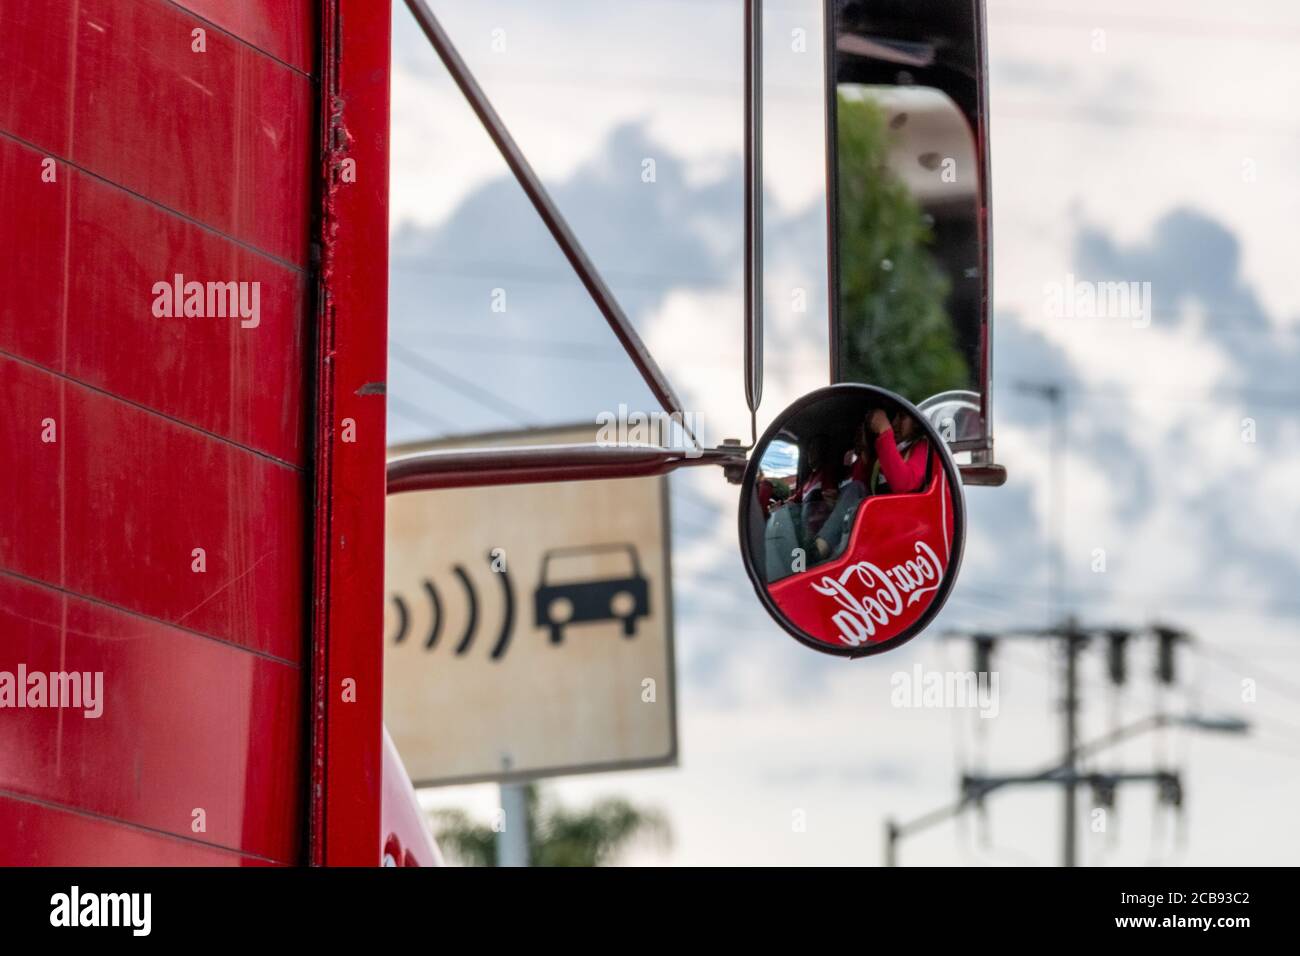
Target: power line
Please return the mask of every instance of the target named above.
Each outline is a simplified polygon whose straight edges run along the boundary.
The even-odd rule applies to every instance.
[[[1086,601],[1106,600],[1132,607],[1149,607],[1155,604],[1175,604],[1227,608],[1279,619],[1289,619],[1300,616],[1300,601],[1260,596],[1254,601],[1246,600],[1240,595],[1230,595],[1212,592],[1134,591],[1116,588],[1076,588],[1065,588],[1062,595],[1068,604]],[[1017,607],[1029,603],[1045,605],[1049,602],[1042,596],[1030,593],[1020,593],[1011,598],[968,585],[959,592],[971,595],[980,594],[990,601],[1002,600],[1010,607]],[[997,585],[1010,591],[1030,592],[1038,589],[1008,581]]]
[[[390,262],[391,271],[415,275],[437,275],[451,280],[513,282],[576,288],[570,271],[535,264],[499,261],[445,262],[398,258]],[[1165,323],[1178,323],[1187,327],[1168,330],[1288,338],[1300,337],[1300,325],[1281,327],[1269,325],[1267,314],[1223,311],[1214,306],[1204,314],[1153,311],[1150,317],[1152,325],[1163,328]],[[737,279],[725,270],[711,275],[644,271],[613,270],[605,273],[624,287],[639,288],[645,291],[661,291],[666,288],[732,288],[737,286]],[[815,284],[821,280],[807,279],[803,285]],[[1097,331],[1098,325],[1087,326],[1088,332]],[[1126,324],[1116,332],[1130,331]]]
[[[508,401],[500,398],[482,387],[449,371],[441,366],[390,340],[389,347],[390,353],[413,370],[459,393],[470,400],[511,420],[520,427],[531,427],[530,413]]]
[[[1117,318],[1113,320],[1114,326],[1111,330],[1106,320],[1096,320],[1081,317],[1073,320],[1079,330],[1092,332],[1112,330],[1118,333],[1126,333],[1139,329],[1143,331],[1149,328],[1166,328],[1176,323],[1197,331],[1230,332],[1234,334],[1253,334],[1291,336],[1300,334],[1300,324],[1281,328],[1268,325],[1268,313],[1263,311],[1253,312],[1233,311],[1215,304],[1207,304],[1205,312],[1152,310],[1150,316],[1151,326],[1134,326],[1130,318]]]
[[[670,492],[671,501],[688,504],[696,508],[702,516],[707,513],[708,517],[712,520],[716,520],[724,513],[719,509],[697,498],[675,491]]]
[[[434,429],[436,434],[453,430],[454,426],[449,422],[395,395],[390,393],[386,396],[388,407],[412,422],[418,422]]]
[[[1271,684],[1296,700],[1300,702],[1300,684],[1295,684],[1275,676],[1263,669],[1251,664],[1243,658],[1217,647],[1198,645],[1193,649],[1199,654],[1219,664],[1236,670],[1239,675],[1264,684]],[[1248,669],[1257,673],[1253,676],[1246,671]]]
[[[1220,117],[1209,114],[1164,112],[1155,110],[1121,109],[1110,107],[1098,108],[1086,102],[1071,104],[1071,109],[1063,109],[1059,103],[1024,101],[1017,103],[997,99],[991,111],[991,121],[994,128],[1002,121],[1021,121],[1044,125],[1126,127],[1139,128],[1144,134],[1156,127],[1168,131],[1199,134],[1277,135],[1291,138],[1300,136],[1300,126],[1288,125],[1249,119],[1242,121],[1236,117]]]
[[[1136,397],[1179,404],[1222,404],[1225,394],[1244,397],[1261,404],[1268,404],[1291,408],[1300,407],[1300,391],[1285,391],[1234,385],[1227,383],[1201,389],[1181,389],[1181,393],[1175,393],[1173,385],[1165,389],[1150,386],[1142,387],[1115,385],[1088,385],[1075,382],[1065,383],[1054,383],[1050,386],[1073,395],[1085,395],[1093,398],[1119,400],[1128,400]],[[1040,383],[1017,383],[1036,387]]]
[[[423,275],[430,274],[459,278],[571,286],[581,292],[582,286],[569,270],[534,264],[513,262],[416,260],[412,257],[398,257],[390,261],[390,271]],[[607,270],[602,274],[622,286],[639,286],[648,290],[659,290],[664,284],[701,286],[724,285],[729,277],[721,273],[712,275],[699,274],[692,275],[651,271]]]
[[[1300,43],[1300,24],[1247,22],[1162,15],[1135,14],[1129,11],[1091,10],[1082,13],[1071,10],[1047,10],[997,3],[988,5],[988,14],[994,26],[1010,25],[1055,28],[1109,29],[1117,22],[1122,30],[1156,33],[1161,35],[1212,39],[1220,43],[1225,35],[1288,44]]]
[[[590,362],[628,363],[626,355],[618,351],[614,342],[607,346],[594,343],[552,340],[544,341],[512,336],[507,338],[471,333],[459,333],[438,331],[438,348],[455,350]]]
[[[486,78],[485,85],[495,88],[512,86],[525,88],[556,87],[602,92],[616,88],[661,92],[665,90],[690,94],[693,99],[703,96],[741,100],[742,84],[710,77],[644,72],[576,72],[542,68],[535,64],[552,62],[548,60],[530,64],[512,60],[510,65],[477,63],[476,68]],[[1089,112],[1032,102],[1012,103],[1009,109],[1005,99],[995,99],[992,108],[992,120],[1006,119],[1069,125],[1142,125],[1148,129],[1154,125],[1185,132],[1275,133],[1290,136],[1300,135],[1300,127],[1248,119],[1244,123],[1235,114],[1175,113],[1153,110],[1119,110],[1112,107]],[[765,84],[764,94],[767,99],[821,99],[823,86],[819,83]],[[1276,36],[1269,31],[1261,35]],[[441,77],[430,72],[429,77]]]
[[[1300,751],[1292,751],[1285,748],[1272,745],[1265,741],[1246,740],[1241,742],[1243,746],[1274,756],[1287,757],[1285,758],[1300,760]]]

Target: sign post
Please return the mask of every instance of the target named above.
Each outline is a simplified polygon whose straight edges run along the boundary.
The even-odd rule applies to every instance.
[[[502,867],[526,867],[530,865],[530,858],[528,837],[529,814],[525,784],[503,783],[500,787],[500,805],[504,819],[502,828],[498,833],[496,848],[497,852],[497,866]]]

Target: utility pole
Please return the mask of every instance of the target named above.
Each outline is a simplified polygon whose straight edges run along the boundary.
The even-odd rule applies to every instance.
[[[1077,795],[1074,779],[1077,773],[1078,717],[1079,704],[1078,685],[1079,654],[1087,638],[1080,633],[1074,620],[1070,619],[1064,629],[1066,664],[1064,715],[1064,740],[1065,772],[1070,780],[1064,784],[1062,864],[1065,868],[1077,866]]]
[[[886,836],[885,867],[897,867],[897,844],[902,835],[900,828],[896,822],[891,819],[886,821]]]
[[[1050,639],[1062,641],[1065,660],[1062,708],[1063,746],[1059,769],[1046,780],[1062,786],[1061,866],[1071,868],[1078,865],[1078,786],[1090,782],[1095,788],[1111,788],[1120,782],[1164,781],[1164,771],[1139,774],[1121,774],[1117,773],[1081,775],[1079,771],[1079,713],[1081,708],[1079,660],[1092,635],[1071,615],[1059,627],[1012,632],[1004,636],[1008,638]],[[964,783],[982,794],[991,782],[1000,785],[1043,782],[1040,777],[992,776],[966,776]],[[1155,628],[1148,633],[1166,642],[1160,635],[1167,629]],[[987,641],[987,634],[970,635],[975,642]],[[977,650],[977,657],[988,661],[990,652]],[[1171,663],[1168,678],[1172,682],[1173,672]]]
[[[1175,807],[1182,805],[1183,785],[1179,773],[1160,768],[1134,772],[1109,771],[1081,773],[1079,760],[1138,734],[1174,725],[1208,732],[1247,733],[1250,725],[1239,718],[1196,715],[1171,716],[1160,712],[1082,745],[1079,740],[1080,682],[1080,658],[1094,636],[1107,637],[1108,671],[1116,684],[1124,683],[1126,670],[1123,658],[1130,638],[1143,635],[1158,641],[1156,679],[1166,686],[1175,681],[1174,652],[1177,645],[1191,639],[1186,633],[1170,627],[1092,629],[1083,627],[1071,617],[1058,627],[1009,630],[997,635],[986,632],[955,634],[973,641],[977,673],[992,670],[992,658],[998,641],[1008,639],[1055,640],[1064,641],[1063,753],[1057,761],[1032,773],[996,775],[963,774],[957,801],[905,822],[886,820],[884,865],[898,866],[898,843],[903,839],[980,805],[988,795],[1009,786],[1047,783],[1063,787],[1062,866],[1078,866],[1078,787],[1088,785],[1104,807],[1112,805],[1115,791],[1124,783],[1155,783],[1159,802]]]

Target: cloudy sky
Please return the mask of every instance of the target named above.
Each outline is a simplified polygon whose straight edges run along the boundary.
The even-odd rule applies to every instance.
[[[891,708],[890,676],[903,669],[967,669],[970,649],[939,630],[1041,625],[1052,618],[1047,568],[1061,561],[1066,609],[1092,624],[1176,623],[1197,639],[1180,657],[1180,688],[1156,699],[1148,647],[1135,652],[1132,685],[1118,696],[1106,684],[1099,648],[1084,656],[1084,740],[1156,709],[1245,716],[1254,726],[1246,738],[1164,731],[1110,751],[1097,769],[1167,766],[1182,771],[1187,792],[1182,816],[1158,810],[1151,787],[1126,786],[1106,832],[1080,834],[1087,863],[1293,863],[1300,795],[1300,554],[1293,537],[1300,524],[1300,285],[1294,281],[1300,81],[1300,8],[1284,0],[1144,0],[988,0],[991,73],[997,457],[1011,473],[1003,489],[969,489],[970,528],[961,580],[933,632],[888,655],[854,663],[816,655],[784,636],[756,605],[735,549],[736,489],[711,472],[685,472],[671,479],[682,761],[675,769],[565,779],[553,787],[566,802],[619,793],[667,812],[676,837],[670,851],[639,847],[627,859],[647,863],[877,863],[885,818],[906,819],[951,801],[961,771],[1026,772],[1059,753],[1059,660],[1050,647],[1019,641],[999,653],[1000,714]],[[711,442],[749,436],[741,369],[741,0],[430,0],[433,8]],[[394,16],[390,438],[393,443],[453,434],[589,420],[619,404],[652,409],[650,397],[401,3]],[[767,380],[759,428],[796,396],[826,382],[824,165],[818,0],[767,0],[766,63]],[[1055,863],[1059,858],[1059,792],[1028,788],[991,797],[985,810],[905,841],[904,862],[943,864]],[[1152,283],[1152,322],[1055,317],[1044,291],[1067,278]],[[1065,388],[1068,443],[1052,494],[1049,409],[1024,384]],[[487,813],[498,801],[492,786],[432,792],[427,799]],[[1051,540],[1053,501],[1063,502],[1056,546]],[[793,290],[807,290],[808,312],[793,311]],[[493,289],[505,289],[507,311],[492,312]]]

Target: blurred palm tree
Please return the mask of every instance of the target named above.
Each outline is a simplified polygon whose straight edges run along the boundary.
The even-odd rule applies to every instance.
[[[603,798],[584,810],[572,810],[542,798],[535,784],[527,784],[525,789],[528,812],[528,834],[529,858],[533,866],[607,866],[637,838],[647,838],[666,848],[671,842],[671,831],[666,819],[658,811],[637,807],[622,798]],[[430,814],[439,846],[451,859],[464,865],[495,867],[497,832],[491,825],[474,821],[461,809],[443,809]]]

